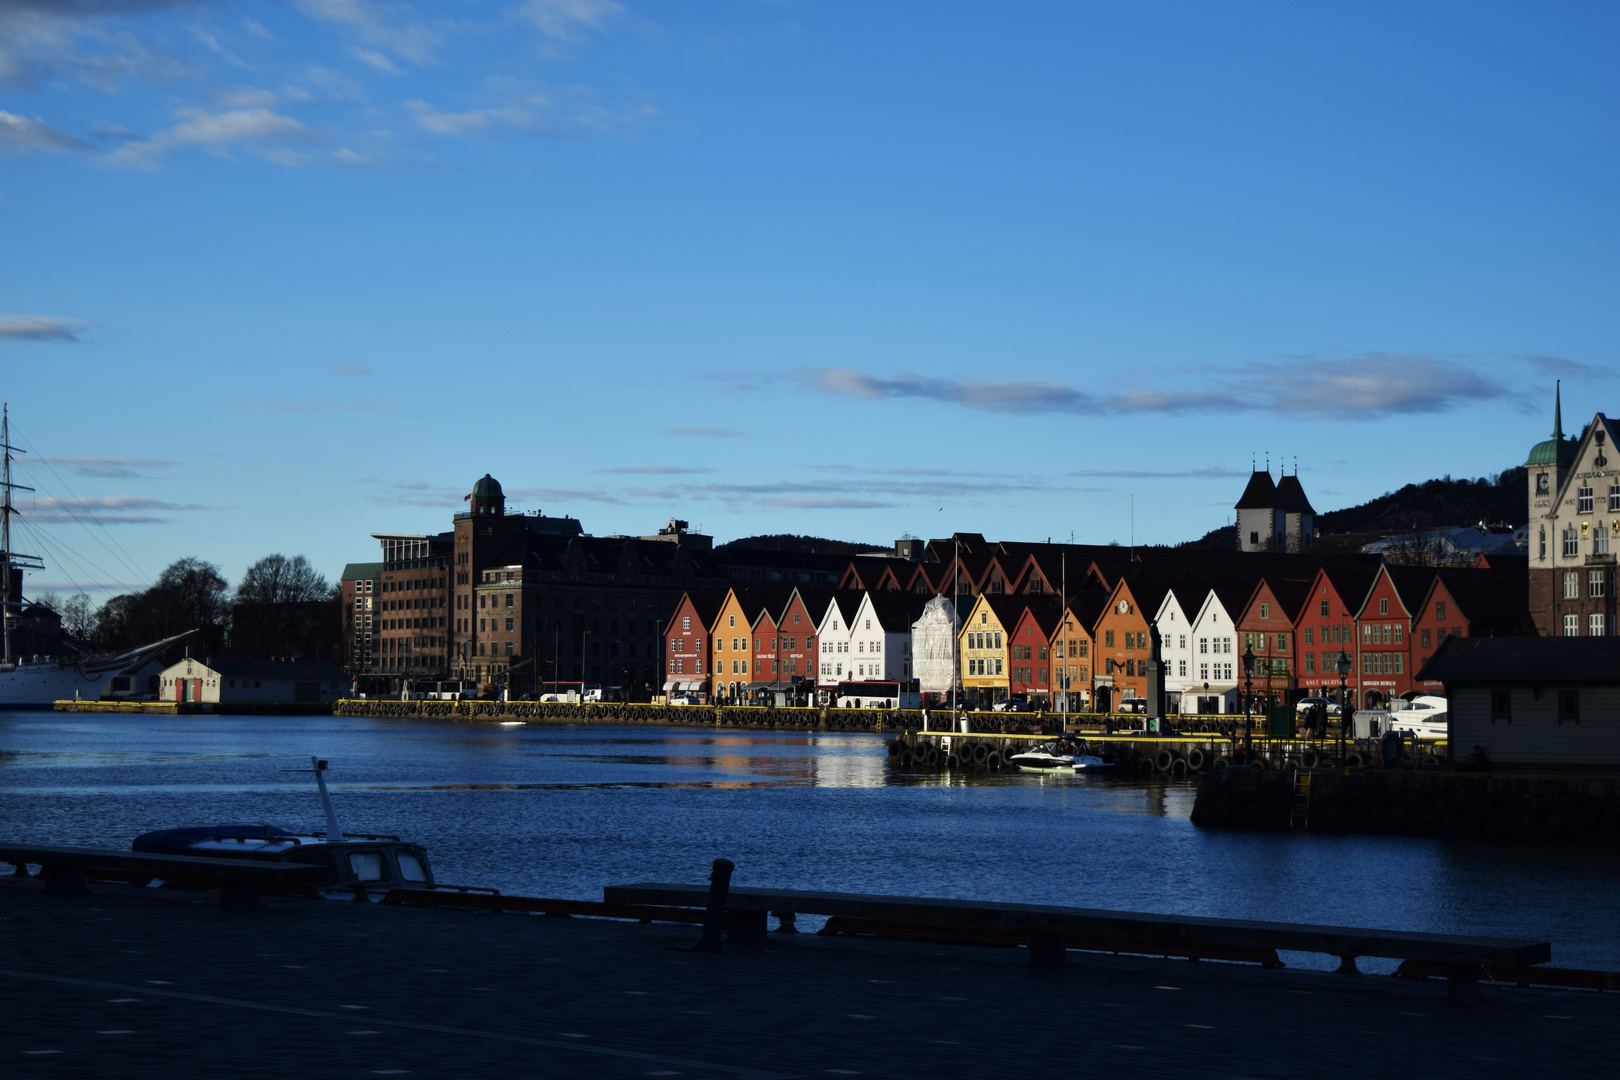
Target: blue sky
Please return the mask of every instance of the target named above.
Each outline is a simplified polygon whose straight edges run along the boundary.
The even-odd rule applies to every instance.
[[[1571,423],[1615,405],[1620,9],[1604,4],[912,4],[602,0],[195,0],[0,0],[0,366],[27,458],[26,537],[52,565],[38,583],[138,584],[182,554],[215,560],[233,580],[258,555],[306,553],[329,575],[374,553],[371,531],[439,531],[484,471],[501,479],[515,508],[577,515],[594,534],[647,532],[678,516],[721,538],[782,530],[873,541],[970,529],[998,538],[1128,541],[1149,542],[1187,540],[1226,522],[1253,458],[1294,461],[1319,511],[1355,503],[1414,479],[1499,472],[1547,433],[1553,379],[1562,377]]]

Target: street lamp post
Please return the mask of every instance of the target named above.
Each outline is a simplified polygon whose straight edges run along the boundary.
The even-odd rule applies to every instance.
[[[1245,764],[1252,764],[1252,689],[1255,655],[1250,644],[1241,657],[1245,674]]]
[[[1339,740],[1339,765],[1342,770],[1346,762],[1346,737],[1347,729],[1353,718],[1353,710],[1349,710],[1347,696],[1347,678],[1352,665],[1351,657],[1342,649],[1336,660],[1336,666],[1340,679],[1341,688],[1340,704],[1341,710]]]

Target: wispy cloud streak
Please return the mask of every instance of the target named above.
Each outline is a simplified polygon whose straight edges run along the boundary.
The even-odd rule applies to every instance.
[[[0,340],[52,341],[75,342],[79,340],[78,335],[88,324],[81,319],[25,314],[0,314]]]
[[[1088,415],[1265,413],[1335,419],[1366,420],[1384,416],[1446,412],[1470,403],[1504,397],[1506,386],[1469,366],[1432,357],[1368,354],[1350,359],[1251,364],[1231,369],[1168,373],[1163,377],[1176,383],[1175,391],[1152,388],[1093,393],[1056,381],[978,381],[900,373],[884,379],[851,369],[815,368],[801,370],[800,377],[825,393],[869,399],[925,399],[991,413]]]

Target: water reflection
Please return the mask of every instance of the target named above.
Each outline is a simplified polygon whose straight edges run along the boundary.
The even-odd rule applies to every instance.
[[[86,717],[0,713],[0,835],[39,842],[123,847],[139,832],[182,825],[265,820],[318,828],[321,813],[311,783],[281,770],[306,767],[311,753],[332,760],[329,781],[347,829],[406,835],[427,845],[443,880],[536,895],[598,897],[603,884],[635,880],[701,881],[717,855],[736,860],[738,883],[1070,904],[1092,907],[1546,937],[1557,963],[1620,970],[1620,936],[1609,915],[1620,874],[1613,849],[1452,842],[1432,839],[1202,832],[1190,825],[1191,784],[1044,775],[906,775],[888,770],[883,739],[868,735],[544,726],[512,727],[328,717]]]

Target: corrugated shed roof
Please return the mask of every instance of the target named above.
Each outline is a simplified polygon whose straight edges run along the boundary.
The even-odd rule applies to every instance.
[[[318,661],[283,661],[243,658],[206,658],[199,662],[227,678],[245,678],[300,681],[346,681],[348,677],[342,668],[332,662]]]
[[[1468,684],[1521,685],[1595,684],[1620,687],[1620,636],[1598,637],[1448,637],[1414,678],[1422,681]]]

